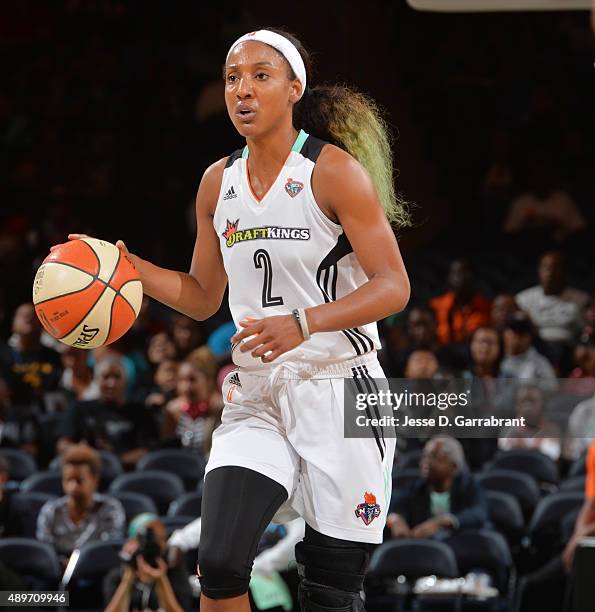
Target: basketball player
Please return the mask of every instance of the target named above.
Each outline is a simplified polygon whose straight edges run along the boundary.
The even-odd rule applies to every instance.
[[[220,427],[215,431],[204,484],[199,564],[202,611],[249,611],[248,590],[252,564],[260,537],[270,520],[287,521],[301,513],[307,524],[304,540],[295,547],[301,579],[299,598],[303,611],[364,610],[360,595],[371,546],[380,543],[390,500],[394,440],[376,428],[367,439],[345,439],[343,432],[343,378],[384,378],[376,356],[379,343],[376,321],[403,309],[409,299],[409,282],[390,223],[406,225],[408,215],[395,195],[392,179],[392,158],[385,126],[373,101],[344,87],[309,87],[309,57],[299,41],[287,33],[265,29],[242,36],[231,46],[224,68],[226,105],[232,122],[248,145],[206,169],[196,197],[197,236],[190,274],[162,269],[128,252],[120,240],[117,245],[133,260],[148,295],[196,319],[204,320],[218,311],[228,282],[230,309],[239,332],[232,338],[234,362],[241,366],[227,376],[222,387],[226,403]]]

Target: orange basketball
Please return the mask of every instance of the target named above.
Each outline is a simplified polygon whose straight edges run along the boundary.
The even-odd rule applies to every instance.
[[[122,336],[133,324],[140,310],[143,294],[142,285],[137,272],[132,264],[115,245],[99,239],[85,238],[67,242],[54,249],[43,262],[36,274],[33,285],[33,301],[37,315],[46,331],[55,338],[71,346],[90,349],[113,342]]]

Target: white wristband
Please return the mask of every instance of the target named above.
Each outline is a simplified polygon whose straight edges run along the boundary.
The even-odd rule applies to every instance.
[[[296,319],[300,327],[303,337],[304,341],[308,340],[311,337],[308,324],[306,317],[304,308],[297,308],[292,311],[293,315]]]

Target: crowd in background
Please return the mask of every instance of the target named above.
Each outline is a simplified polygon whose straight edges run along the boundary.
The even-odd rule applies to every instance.
[[[232,368],[228,341],[234,330],[226,303],[211,320],[199,323],[146,300],[131,331],[114,344],[91,351],[68,348],[44,334],[30,302],[32,276],[52,245],[63,241],[70,230],[110,239],[124,238],[131,250],[165,265],[187,270],[193,245],[193,196],[205,166],[240,145],[225,115],[219,69],[228,42],[248,28],[244,25],[195,29],[195,20],[252,25],[246,15],[226,17],[207,5],[185,6],[186,20],[156,6],[142,10],[136,2],[69,2],[54,7],[26,2],[0,23],[4,84],[0,89],[0,184],[4,198],[0,213],[0,448],[21,449],[33,457],[38,468],[45,469],[60,455],[69,468],[63,475],[65,496],[96,506],[94,524],[101,532],[125,531],[122,508],[97,493],[97,458],[89,449],[114,453],[126,471],[132,471],[143,456],[160,448],[183,448],[205,459],[222,410],[221,383]],[[416,15],[406,9],[393,9],[410,28],[399,27],[393,45],[399,61],[399,85],[436,180],[436,197],[445,200],[451,216],[432,244],[402,252],[412,283],[412,301],[406,310],[379,323],[383,347],[380,357],[387,376],[420,380],[459,378],[473,381],[485,412],[525,417],[526,428],[499,441],[462,440],[466,463],[476,472],[493,459],[498,449],[534,448],[565,468],[583,455],[595,433],[595,271],[588,256],[593,225],[593,140],[587,137],[595,119],[589,105],[592,64],[583,60],[592,43],[587,23],[574,16],[507,22],[511,29],[471,27],[477,17],[462,21]],[[68,523],[58,502],[41,512],[36,536],[55,545],[65,560],[68,555]],[[20,534],[3,493],[0,503],[3,536]],[[499,405],[499,389],[518,379],[530,379]],[[399,440],[399,455],[421,449],[424,440]],[[412,208],[416,229],[425,226],[424,201]],[[438,44],[417,45],[420,28]],[[9,480],[10,466],[0,459],[0,482]]]

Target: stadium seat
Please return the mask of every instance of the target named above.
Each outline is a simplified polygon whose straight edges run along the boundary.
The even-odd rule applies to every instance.
[[[489,519],[499,533],[504,535],[510,544],[518,544],[522,536],[524,527],[524,520],[522,510],[520,504],[513,495],[499,491],[487,491],[486,495]]]
[[[398,469],[402,470],[407,469],[419,469],[420,461],[423,453],[423,449],[417,449],[415,450],[409,451],[398,457],[397,460]]]
[[[567,474],[567,478],[582,476],[586,475],[586,451],[572,463]]]
[[[548,495],[541,500],[536,508],[529,525],[528,530],[530,541],[531,552],[536,559],[544,562],[552,557],[561,550],[564,544],[562,540],[562,518],[581,507],[585,498],[582,493],[570,491],[571,492],[559,492]]]
[[[504,537],[499,533],[483,529],[481,530],[464,530],[457,533],[448,539],[447,543],[454,553],[461,576],[476,570],[482,571],[490,575],[493,584],[504,597],[509,594],[509,580],[513,572],[513,563],[509,547]]]
[[[194,518],[200,517],[201,515],[202,494],[197,492],[193,492],[191,493],[186,493],[171,503],[168,510],[168,516],[190,516]]]
[[[580,507],[573,510],[564,516],[563,517],[560,524],[560,530],[562,542],[566,543],[570,540],[574,532],[576,521],[581,511],[582,507]]]
[[[61,584],[61,590],[69,590],[69,606],[81,609],[88,607],[89,602],[95,602],[94,608],[104,609],[108,602],[103,601],[103,594],[102,585],[103,579],[108,572],[122,563],[119,557],[119,553],[125,540],[110,540],[89,542],[81,547],[74,567],[69,575],[69,567]]]
[[[415,481],[420,479],[422,477],[419,469],[398,469],[393,469],[392,481],[392,485],[393,489],[401,489],[408,486]]]
[[[57,587],[61,572],[58,558],[53,548],[48,544],[28,538],[1,538],[0,543],[0,562],[19,575],[24,581],[27,588],[34,590],[53,590]]]
[[[528,449],[516,449],[502,452],[497,455],[489,467],[487,471],[503,469],[511,470],[526,474],[530,476],[540,485],[544,483],[549,484],[557,484],[559,480],[559,475],[556,463],[550,458],[539,451]]]
[[[372,555],[368,572],[375,577],[389,577],[393,578],[402,575],[411,580],[424,576],[431,575],[448,578],[453,578],[459,575],[455,556],[452,550],[445,543],[432,540],[412,539],[402,539],[386,542],[379,546]]]
[[[191,491],[196,489],[198,482],[204,477],[205,462],[198,454],[182,449],[161,449],[149,453],[142,457],[139,461],[136,469],[141,471],[150,470],[161,470],[175,474],[182,479],[186,491]]]
[[[154,501],[158,511],[162,515],[166,514],[169,504],[184,493],[184,485],[181,479],[176,475],[166,471],[160,470],[148,470],[129,473],[118,476],[112,483],[109,490],[112,493],[124,492],[122,491],[141,493],[148,496]]]
[[[585,492],[586,478],[585,476],[575,476],[575,477],[564,479],[560,484],[559,491],[570,491]]]
[[[129,523],[133,518],[139,514],[149,512],[153,514],[158,514],[157,506],[155,504],[152,498],[147,495],[130,491],[110,491],[110,495],[117,499],[122,503],[125,512],[126,522]]]
[[[113,480],[118,476],[123,473],[123,468],[119,459],[118,456],[111,452],[103,450],[97,450],[101,460],[101,473],[99,487],[99,491],[106,491]],[[62,457],[58,455],[49,463],[49,470],[56,471],[56,472],[61,470],[62,462]]]
[[[7,460],[10,466],[9,475],[9,479],[13,481],[22,481],[37,471],[37,466],[33,457],[28,453],[20,449],[2,448],[0,452]]]
[[[60,474],[52,471],[42,471],[33,474],[25,479],[21,484],[20,489],[22,491],[39,492],[57,496],[59,497],[63,496],[62,479]]]
[[[164,524],[167,534],[168,539],[174,531],[182,528],[192,522],[196,518],[189,516],[178,515],[176,516],[162,516],[158,519]]]
[[[519,503],[522,510],[525,521],[529,520],[540,498],[540,492],[535,480],[526,474],[521,473],[511,470],[490,470],[476,475],[478,482],[488,491],[497,491],[509,494],[516,498]]]
[[[47,502],[57,498],[56,496],[41,492],[33,491],[22,491],[12,495],[10,499],[11,509],[11,513],[19,523],[22,536],[28,538],[35,538],[36,534],[37,518],[43,505]]]

